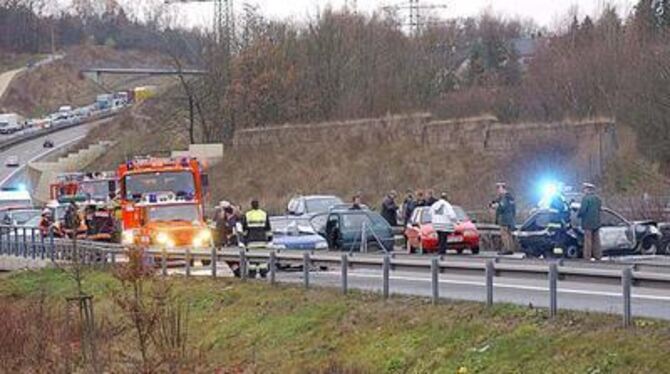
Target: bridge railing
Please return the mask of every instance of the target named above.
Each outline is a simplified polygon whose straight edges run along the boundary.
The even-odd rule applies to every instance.
[[[259,266],[264,268],[270,284],[278,282],[277,272],[281,265],[296,265],[302,268],[302,281],[305,288],[310,288],[313,277],[310,270],[318,267],[339,268],[340,289],[345,295],[349,290],[350,279],[349,270],[359,268],[382,270],[379,279],[382,296],[387,299],[391,293],[390,275],[392,271],[408,270],[430,274],[430,293],[432,301],[436,304],[440,299],[440,276],[444,274],[473,275],[482,277],[484,285],[482,296],[488,306],[494,303],[495,277],[531,278],[546,282],[548,294],[549,316],[557,316],[559,281],[578,281],[619,285],[621,289],[623,324],[629,326],[632,320],[632,305],[631,288],[637,286],[653,287],[670,289],[670,263],[659,271],[649,268],[637,268],[632,264],[597,264],[581,261],[552,261],[538,262],[518,260],[501,260],[493,258],[476,259],[471,261],[459,261],[437,256],[398,256],[392,253],[368,254],[363,253],[303,252],[284,250],[247,250],[240,248],[206,248],[202,249],[186,248],[171,249],[157,248],[142,248],[144,256],[159,267],[162,275],[169,276],[168,262],[180,261],[186,277],[192,276],[193,261],[209,263],[204,269],[208,276],[219,277],[217,266],[222,263],[239,270],[238,274],[243,279],[248,278],[248,269]],[[87,265],[114,265],[127,259],[128,251],[133,250],[119,244],[55,238],[53,234],[43,235],[35,228],[0,226],[0,255],[47,261],[66,265],[75,260]]]

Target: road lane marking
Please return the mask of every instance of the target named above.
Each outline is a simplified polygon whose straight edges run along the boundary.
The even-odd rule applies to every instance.
[[[579,289],[561,288],[559,287],[557,291],[560,293],[585,295],[594,296],[621,297],[621,293],[602,291],[578,290]],[[549,287],[519,285],[502,283],[494,283],[494,287],[520,290],[549,292]],[[438,281],[442,284],[464,285],[484,287],[487,285],[483,282],[459,280],[450,280],[442,279]],[[670,301],[670,296],[647,295],[641,294],[633,294],[632,298],[645,300],[664,301]],[[399,280],[419,282],[431,282],[431,279],[426,278],[403,276],[391,276],[390,280]],[[380,275],[349,273],[349,277],[369,278],[380,279]],[[322,272],[321,274],[325,274],[339,276],[340,272]]]
[[[30,163],[38,160],[46,156],[51,153],[61,149],[68,145],[69,145],[84,138],[86,135],[82,135],[61,144],[57,147],[50,148],[50,149],[35,156],[26,162],[16,168],[6,177],[0,181],[0,187],[2,187],[13,178],[20,172]]]

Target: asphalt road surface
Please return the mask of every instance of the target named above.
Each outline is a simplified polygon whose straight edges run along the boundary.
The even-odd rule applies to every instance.
[[[27,163],[33,161],[37,161],[74,143],[84,137],[90,128],[108,120],[103,119],[78,126],[66,129],[25,142],[17,145],[0,153],[0,187],[15,187],[19,184],[26,183],[24,176],[24,169]],[[9,156],[17,156],[19,159],[20,167],[9,167],[4,164]],[[54,148],[43,148],[43,144],[46,139],[51,139],[54,143]]]

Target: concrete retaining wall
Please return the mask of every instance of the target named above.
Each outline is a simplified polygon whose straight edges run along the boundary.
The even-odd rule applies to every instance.
[[[598,119],[576,122],[534,123],[504,124],[491,116],[450,120],[433,120],[430,114],[420,113],[407,116],[392,116],[372,119],[300,125],[288,125],[238,131],[233,143],[235,147],[284,146],[300,143],[328,143],[342,141],[351,141],[375,144],[413,138],[421,144],[430,144],[448,151],[466,150],[472,154],[501,155],[517,153],[530,147],[541,148],[546,145],[555,146],[561,144],[570,152],[578,175],[582,178],[596,178],[602,174],[606,160],[615,154],[618,146],[615,122],[610,119]]]
[[[113,142],[102,142],[92,145],[87,148],[60,158],[56,161],[52,162],[30,162],[26,167],[26,174],[32,190],[32,195],[34,200],[39,203],[46,203],[50,198],[49,185],[55,181],[57,176],[62,173],[75,172],[82,170],[88,166],[92,162],[104,155],[109,147],[113,145]]]
[[[171,157],[175,158],[184,157],[195,157],[201,160],[204,160],[209,163],[214,163],[219,161],[223,158],[224,152],[224,148],[223,144],[193,144],[189,145],[189,149],[184,151],[172,151]]]

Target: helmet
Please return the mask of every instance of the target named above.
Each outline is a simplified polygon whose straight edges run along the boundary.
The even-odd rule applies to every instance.
[[[47,215],[51,215],[51,210],[48,208],[44,208],[46,209],[43,209],[41,214],[44,216]]]

